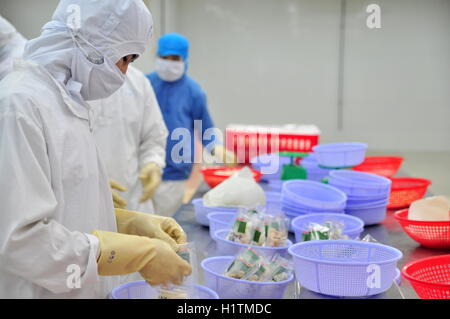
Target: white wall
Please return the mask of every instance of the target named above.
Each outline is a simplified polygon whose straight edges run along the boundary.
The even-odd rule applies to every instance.
[[[167,32],[177,31],[189,36],[192,45],[189,72],[207,91],[211,112],[217,125],[222,128],[232,122],[255,124],[315,123],[323,130],[322,141],[357,140],[369,142],[371,149],[414,150],[450,150],[450,36],[450,0],[347,0],[345,43],[343,107],[343,130],[338,130],[338,81],[340,0],[151,0],[149,4],[155,20],[155,36],[150,49],[135,64],[146,73],[152,69],[157,40],[163,29]],[[50,17],[58,0],[0,0],[0,13],[12,21],[27,38],[37,36],[41,27]],[[370,30],[366,27],[366,6],[371,3],[380,4],[382,11],[382,29]],[[166,16],[161,19],[163,10]]]
[[[338,130],[337,84],[340,1],[334,0],[313,1],[309,0],[179,0],[179,30],[191,38],[192,46],[190,72],[207,90],[211,109],[218,126],[222,127],[231,122],[240,122],[258,124],[297,122],[315,123],[323,130],[322,141],[357,140],[369,142],[371,149],[400,150],[450,150],[450,39],[448,35],[450,24],[450,0],[347,0],[345,43],[343,111],[343,130]],[[366,27],[366,7],[371,3],[380,4],[382,11],[382,29],[371,30]]]

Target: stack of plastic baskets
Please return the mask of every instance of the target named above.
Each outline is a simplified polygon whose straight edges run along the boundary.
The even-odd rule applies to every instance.
[[[302,180],[294,180],[288,181],[283,185],[283,187],[281,198],[282,211],[289,217],[294,218],[300,215],[315,213],[344,213],[347,197],[343,192],[331,186],[325,185],[319,182]]]
[[[204,275],[205,285],[216,292],[221,299],[282,299],[288,286],[293,280],[293,274],[288,280],[277,282],[259,282],[236,279],[228,277],[224,275],[225,270],[235,258],[231,256],[221,256],[208,258],[202,261],[201,266],[204,271]]]
[[[356,217],[344,214],[310,214],[303,216],[299,216],[293,219],[291,223],[293,230],[295,234],[296,242],[301,242],[303,233],[308,231],[311,223],[322,225],[328,222],[334,222],[342,224],[343,228],[342,234],[348,236],[348,238],[354,240],[359,239],[360,235],[364,229],[364,222],[360,219]]]
[[[307,179],[309,180],[316,181],[320,182],[323,179],[327,177],[332,170],[333,169],[329,169],[321,168],[317,160],[317,155],[313,153],[301,160],[300,165],[306,169],[307,173]]]
[[[402,254],[399,250],[392,247],[376,243],[348,240],[321,240],[317,241],[309,241],[295,244],[289,248],[289,252],[293,257],[294,266],[296,278],[303,287],[320,294],[341,297],[366,297],[382,293],[390,288],[397,276],[397,262],[402,258]]]
[[[251,161],[253,168],[259,171],[263,174],[261,180],[267,182],[273,180],[281,180],[282,169],[283,165],[286,165],[290,163],[290,157],[280,156],[277,154],[266,154],[253,158]]]
[[[151,286],[145,281],[141,280],[142,281],[136,281],[123,284],[113,289],[111,293],[111,299],[158,299],[158,290]],[[217,293],[209,288],[200,285],[196,285],[192,288],[195,294],[194,299],[220,299]]]
[[[346,212],[348,214],[358,217],[364,221],[365,225],[371,225],[380,223],[385,219],[388,205],[391,186],[391,180],[374,174],[345,170],[337,170],[330,173],[329,185],[336,187],[346,193],[348,198]]]

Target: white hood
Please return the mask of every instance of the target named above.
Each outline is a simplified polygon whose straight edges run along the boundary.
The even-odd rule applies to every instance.
[[[75,70],[79,71],[80,66],[75,66],[72,62],[76,46],[73,42],[68,24],[75,13],[74,8],[79,7],[79,29],[75,31],[102,53],[104,57],[115,63],[125,56],[132,54],[142,55],[151,38],[153,27],[153,20],[151,15],[142,0],[61,0],[53,15],[52,20],[43,26],[41,35],[37,38],[29,41],[25,49],[24,58],[43,66],[63,85],[67,84]],[[79,83],[83,86],[89,86],[91,83]]]

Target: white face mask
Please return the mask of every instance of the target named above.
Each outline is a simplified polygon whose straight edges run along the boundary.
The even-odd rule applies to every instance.
[[[82,87],[80,91],[81,96],[87,101],[107,98],[120,88],[124,84],[126,77],[115,64],[106,57],[104,57],[104,62],[101,64],[95,64],[89,61],[84,54],[79,48],[75,48],[75,51],[72,62],[72,79],[82,84]]]
[[[167,60],[157,57],[156,59],[155,68],[156,72],[161,79],[168,82],[173,82],[178,80],[184,75],[185,69],[185,63],[182,61],[175,61]]]

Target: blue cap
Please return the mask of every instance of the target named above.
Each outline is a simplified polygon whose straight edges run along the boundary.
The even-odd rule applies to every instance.
[[[185,62],[188,59],[189,43],[188,39],[180,34],[176,33],[170,33],[161,37],[158,42],[158,50],[157,54],[162,57],[173,55],[181,56]]]

